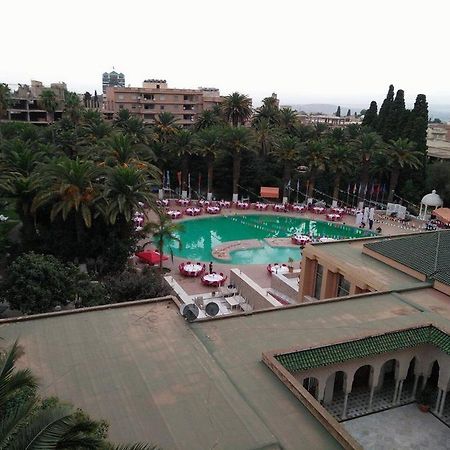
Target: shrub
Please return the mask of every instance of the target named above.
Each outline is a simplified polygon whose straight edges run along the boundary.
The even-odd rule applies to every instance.
[[[4,301],[8,302],[11,308],[20,310],[22,313],[33,314],[52,311],[58,305],[65,305],[80,298],[88,303],[101,295],[100,287],[93,286],[88,276],[79,272],[77,267],[72,264],[64,264],[53,256],[38,254],[31,252],[20,256],[7,268],[4,280],[1,284],[0,298]]]
[[[107,292],[109,301],[113,303],[131,301],[168,295],[170,290],[164,283],[162,276],[159,271],[151,268],[146,268],[141,273],[133,269],[129,269],[118,275],[104,278],[104,286]]]

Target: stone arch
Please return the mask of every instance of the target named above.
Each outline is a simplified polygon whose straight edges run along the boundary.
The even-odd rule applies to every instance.
[[[324,403],[328,404],[333,402],[337,396],[341,396],[345,394],[347,383],[347,373],[341,369],[330,374],[326,380],[324,398]]]
[[[440,371],[440,365],[438,359],[436,359],[432,362],[431,362],[428,368],[429,369],[428,372],[427,383],[425,383],[431,387],[436,387],[438,386]]]
[[[400,364],[398,359],[394,358],[389,358],[391,359],[386,360],[381,367],[380,372],[378,386],[380,389],[386,385],[393,385],[398,377],[399,368]]]
[[[318,398],[319,390],[319,382],[318,378],[314,377],[307,377],[303,379],[303,387],[316,399]]]
[[[351,392],[355,388],[370,387],[374,370],[373,366],[369,364],[364,364],[366,365],[361,366],[357,369],[353,375],[353,378],[351,388]]]

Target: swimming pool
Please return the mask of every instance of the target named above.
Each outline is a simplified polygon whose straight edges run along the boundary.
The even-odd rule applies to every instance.
[[[249,215],[236,215],[208,217],[192,220],[178,221],[185,229],[177,235],[181,239],[182,245],[181,251],[175,242],[171,244],[174,256],[197,261],[212,261],[231,264],[260,264],[276,262],[287,262],[289,257],[297,261],[301,259],[300,247],[272,247],[264,242],[264,238],[289,237],[296,233],[310,235],[314,237],[351,238],[362,237],[372,235],[368,231],[337,223],[332,223],[288,216],[262,215],[255,214]],[[259,248],[234,251],[230,253],[231,261],[225,261],[217,259],[212,256],[212,250],[217,246],[229,241],[243,240],[256,239],[262,242],[263,246]],[[164,251],[169,251],[168,244]]]

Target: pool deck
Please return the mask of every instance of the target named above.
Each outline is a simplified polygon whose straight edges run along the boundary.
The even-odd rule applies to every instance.
[[[238,268],[246,275],[263,288],[270,288],[271,284],[271,278],[266,269],[267,264],[250,264],[240,265],[226,263],[224,259],[224,263],[213,262],[213,270],[219,273],[221,272],[229,278],[231,269]],[[265,215],[286,216],[314,220],[318,220],[335,224],[338,223],[354,226],[355,222],[355,216],[345,215],[341,222],[334,222],[326,221],[325,214],[315,214],[311,212],[302,213],[290,212],[276,212],[269,210],[264,211],[250,210],[239,210],[231,208],[226,208],[219,214],[211,217],[238,215]],[[198,278],[183,277],[178,270],[178,265],[182,262],[186,262],[186,258],[182,258],[174,256],[173,263],[170,259],[164,262],[164,267],[171,270],[170,275],[181,285],[188,295],[202,294],[212,292],[214,288],[203,286]],[[381,236],[392,236],[417,232],[420,228],[423,222],[413,221],[410,224],[415,226],[405,226],[398,222],[385,220],[381,222],[375,222],[374,227],[380,226],[382,230]],[[204,214],[199,216],[183,216],[181,220],[195,220],[210,215]],[[300,268],[300,259],[294,262],[294,268]],[[149,213],[149,218],[154,218],[153,213]],[[265,241],[272,245],[268,240],[273,241],[269,238]],[[292,245],[289,238],[284,238]],[[202,262],[209,263],[209,261],[203,261]],[[180,206],[178,209],[183,210]]]

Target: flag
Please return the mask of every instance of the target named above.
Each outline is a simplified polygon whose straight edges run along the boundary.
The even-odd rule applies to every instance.
[[[300,179],[297,180],[297,184],[296,191],[298,192],[300,188]]]
[[[288,184],[287,182],[286,188],[289,190],[291,186],[291,179],[289,179]]]
[[[177,173],[177,177],[179,186],[181,186],[181,180],[182,172],[180,171],[178,172]]]
[[[191,175],[192,174],[188,173],[188,189],[192,188],[191,187]]]
[[[353,187],[353,194],[357,193],[356,192],[357,186],[356,182]]]
[[[347,190],[347,194],[349,194],[350,190],[350,184],[348,184]]]

